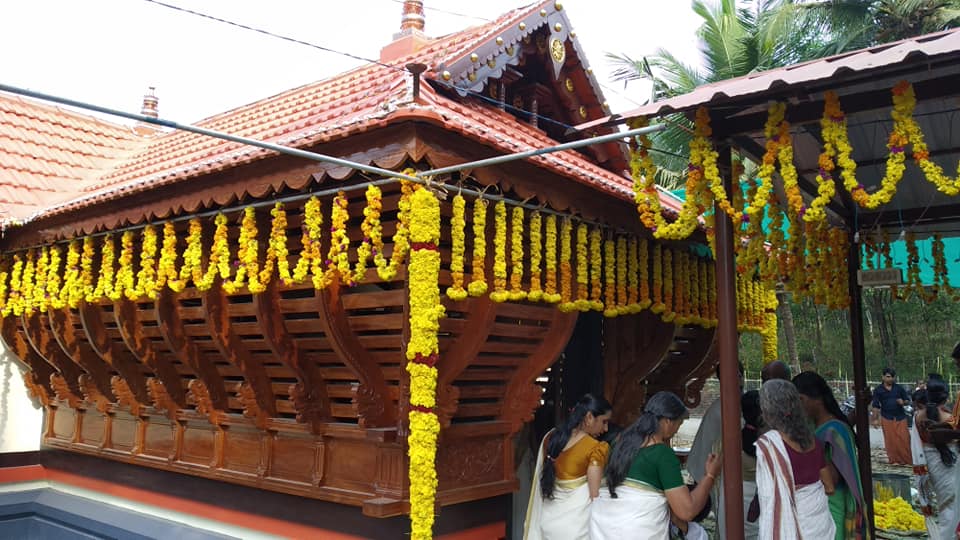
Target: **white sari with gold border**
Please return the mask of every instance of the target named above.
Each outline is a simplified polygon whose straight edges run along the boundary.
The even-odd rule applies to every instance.
[[[556,480],[552,499],[543,499],[540,485],[544,456],[544,444],[552,431],[544,437],[540,444],[524,526],[524,540],[589,540],[588,523],[590,515],[591,500],[586,475],[570,480]]]
[[[616,488],[617,497],[613,498],[606,487],[600,490],[600,496],[592,502],[589,531],[591,540],[619,540],[631,538],[650,540],[669,540],[670,515],[668,502],[663,491],[642,482],[627,478],[624,483]]]

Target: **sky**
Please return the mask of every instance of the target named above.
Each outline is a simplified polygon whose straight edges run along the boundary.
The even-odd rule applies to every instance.
[[[142,0],[31,0],[5,2],[0,13],[0,82],[11,85],[130,112],[139,112],[146,88],[156,86],[161,118],[188,123],[363,65],[361,61],[211,21]],[[563,5],[580,42],[614,112],[632,109],[645,100],[650,90],[643,84],[610,83],[607,51],[637,58],[652,54],[661,46],[691,65],[700,61],[693,35],[699,22],[686,0],[562,0]],[[164,0],[165,2],[365,58],[378,59],[380,48],[390,42],[400,23],[401,3],[397,0]],[[425,0],[427,36],[439,36],[481,24],[529,1],[525,0]]]

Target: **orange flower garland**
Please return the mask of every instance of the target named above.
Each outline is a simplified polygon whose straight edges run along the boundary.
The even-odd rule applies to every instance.
[[[561,223],[560,240],[560,285],[561,289],[560,296],[561,298],[559,308],[562,312],[569,312],[577,309],[572,296],[572,274],[573,272],[571,260],[572,253],[571,249],[571,245],[573,230],[572,222],[569,217],[565,217]]]
[[[663,248],[659,243],[655,243],[653,248],[652,277],[652,300],[651,311],[656,314],[664,313],[666,306],[663,301],[662,292],[664,279],[663,276]],[[642,285],[642,275],[641,277],[641,287]]]
[[[557,217],[551,214],[547,216],[545,238],[545,266],[546,272],[545,277],[544,300],[550,303],[557,303],[561,301],[561,296],[557,291],[557,243],[558,239],[557,226]]]
[[[603,241],[601,232],[599,227],[594,227],[591,231],[589,236],[590,242],[589,246],[590,256],[590,281],[591,285],[590,292],[590,309],[599,311],[604,309],[604,305],[601,299],[603,287],[602,274],[603,267],[602,246]]]
[[[603,295],[604,299],[603,304],[604,308],[603,313],[605,317],[614,317],[619,314],[616,296],[617,289],[616,272],[616,266],[615,243],[613,239],[608,238],[603,241],[604,274],[603,275]]]

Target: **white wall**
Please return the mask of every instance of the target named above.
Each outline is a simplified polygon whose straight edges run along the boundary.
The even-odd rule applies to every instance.
[[[40,449],[43,410],[35,405],[28,395],[23,380],[21,368],[12,352],[0,340],[0,453],[35,451]]]

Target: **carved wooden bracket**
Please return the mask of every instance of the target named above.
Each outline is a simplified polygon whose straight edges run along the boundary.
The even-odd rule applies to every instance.
[[[230,322],[227,295],[218,282],[209,290],[203,293],[202,300],[208,314],[207,324],[211,331],[213,342],[223,357],[239,368],[254,394],[257,405],[270,416],[275,416],[277,412],[276,401],[270,380],[263,365],[252,357],[247,346],[237,334]]]
[[[113,392],[117,398],[118,405],[129,409],[132,416],[141,416],[143,406],[140,400],[134,394],[126,380],[119,376],[112,376],[111,383]]]
[[[297,421],[309,424],[314,433],[319,433],[323,423],[331,420],[329,399],[326,393],[326,385],[321,373],[314,362],[309,361],[287,330],[281,315],[280,302],[280,294],[278,280],[271,280],[265,291],[253,297],[257,320],[263,335],[273,354],[297,375],[298,382],[290,386],[289,394],[297,412]]]
[[[203,383],[213,406],[218,409],[223,410],[228,409],[228,397],[223,378],[212,363],[201,355],[196,346],[188,337],[184,329],[184,322],[180,315],[177,299],[172,291],[165,288],[158,295],[155,306],[160,332],[171,351],[183,360],[186,364]]]
[[[53,389],[50,385],[50,376],[55,373],[52,367],[39,356],[27,342],[23,332],[19,330],[20,317],[4,317],[2,323],[2,336],[7,345],[32,373],[32,382],[43,389],[46,396],[45,402],[39,394],[38,398],[45,405],[49,404],[50,398],[54,394]],[[31,389],[31,383],[26,384]]]
[[[549,328],[537,352],[522,366],[517,368],[507,387],[501,418],[509,423],[511,432],[519,431],[524,423],[533,419],[534,410],[540,405],[542,389],[534,380],[548,367],[553,364],[566,346],[575,327],[578,313],[564,313],[555,308]]]
[[[226,417],[224,411],[217,409],[212,402],[209,391],[202,381],[198,379],[195,379],[189,383],[189,390],[188,394],[194,403],[198,413],[208,418],[211,424],[217,425],[222,424]]]
[[[78,399],[81,394],[79,384],[79,377],[84,372],[62,350],[51,336],[46,321],[46,315],[35,312],[29,316],[24,315],[22,321],[24,332],[28,342],[37,354],[58,371],[65,388],[58,389],[51,378],[51,384],[59,398],[67,389],[71,399]]]
[[[65,403],[70,407],[76,409],[81,407],[83,399],[79,396],[74,391],[62,376],[58,374],[52,374],[50,378],[50,382],[57,399]]]
[[[131,396],[141,405],[149,406],[150,402],[146,387],[146,379],[141,367],[131,355],[112,341],[101,318],[101,308],[97,305],[81,301],[79,308],[80,319],[85,333],[92,349],[108,364],[112,366],[118,372]],[[111,385],[118,399],[122,399],[116,392],[118,386],[114,383],[112,378]]]
[[[82,374],[79,381],[82,393],[86,402],[94,407],[98,411],[104,414],[109,412],[111,400],[113,396],[111,391],[111,399],[103,395],[92,376],[88,374]]]
[[[241,404],[244,417],[249,418],[254,420],[257,427],[261,429],[266,429],[269,416],[259,407],[254,390],[249,384],[244,384],[239,385],[236,395]]]
[[[457,411],[459,400],[459,389],[452,384],[456,379],[477,355],[484,344],[496,320],[497,309],[495,304],[487,295],[467,300],[468,315],[465,326],[467,332],[458,336],[456,340],[440,357],[438,363],[437,404],[437,412],[442,428],[449,427],[452,418]]]
[[[604,341],[605,395],[615,408],[611,419],[619,425],[625,426],[631,423],[639,416],[639,412],[647,397],[646,378],[660,366],[674,339],[675,328],[673,324],[663,322],[659,316],[649,311],[644,311],[639,314],[609,319],[604,319]]]
[[[351,328],[340,295],[340,282],[335,280],[328,287],[318,292],[318,308],[321,324],[332,349],[358,379],[360,385],[355,389],[354,400],[357,409],[360,426],[369,428],[393,426],[396,421],[396,409],[388,397],[385,379],[379,365],[368,351],[364,348]]]
[[[33,371],[24,371],[22,375],[29,396],[43,406],[46,407],[51,404],[51,397],[47,389],[36,380],[36,373]]]
[[[114,303],[114,315],[118,329],[125,344],[132,354],[143,364],[147,365],[157,376],[163,384],[166,393],[178,407],[184,407],[186,403],[186,395],[180,377],[172,363],[159,361],[156,351],[151,341],[145,338],[142,332],[142,325],[139,320],[137,305],[129,300],[125,299]]]
[[[51,310],[48,315],[50,326],[57,341],[64,353],[85,370],[90,376],[99,393],[112,402],[117,401],[112,391],[110,380],[112,376],[111,368],[85,341],[80,339],[74,327],[74,315],[68,307],[60,310]]]
[[[177,414],[181,410],[181,406],[175,401],[167,390],[166,386],[159,378],[151,378],[147,380],[148,392],[151,397],[154,408],[164,411],[164,414],[171,420],[176,420]],[[187,396],[184,395],[184,402]]]

